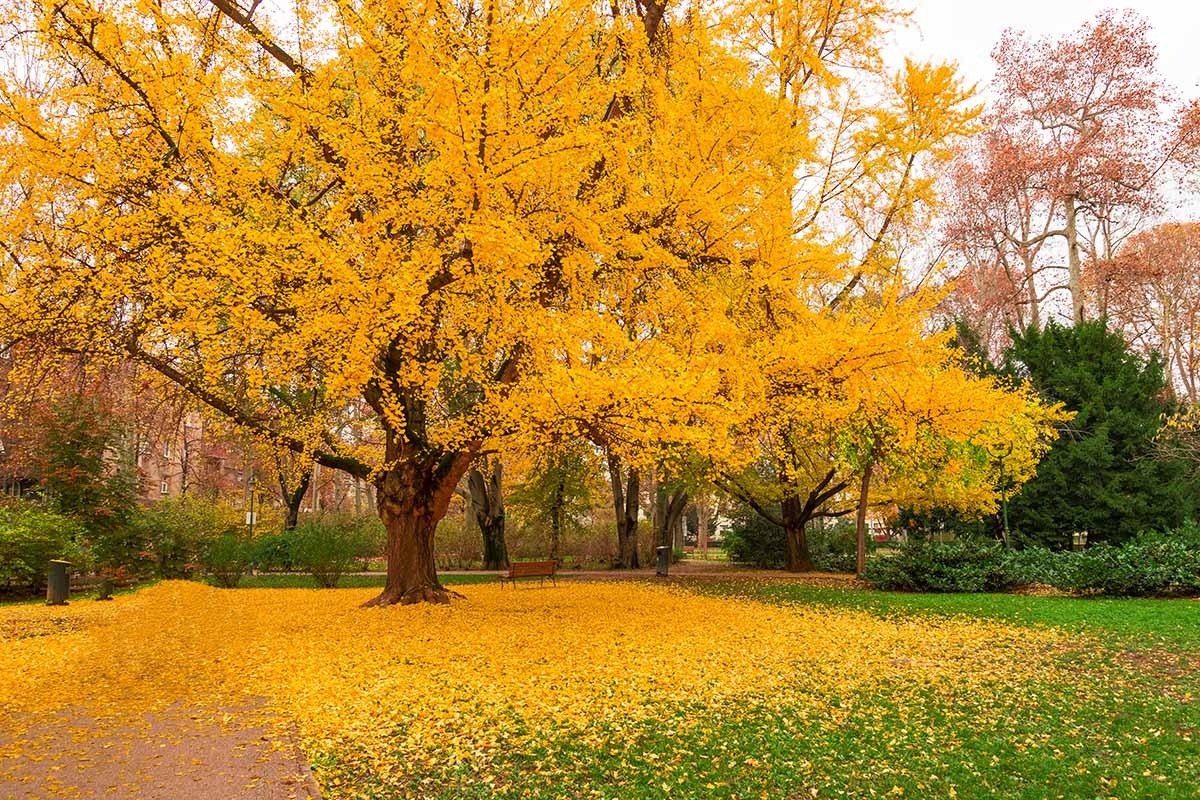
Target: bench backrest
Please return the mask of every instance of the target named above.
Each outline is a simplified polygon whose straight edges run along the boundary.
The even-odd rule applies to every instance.
[[[519,577],[544,576],[555,574],[557,563],[551,559],[546,561],[534,561],[514,562],[510,563],[509,576],[514,578]]]

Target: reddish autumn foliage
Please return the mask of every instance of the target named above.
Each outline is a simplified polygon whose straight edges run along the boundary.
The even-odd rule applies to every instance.
[[[1180,111],[1173,92],[1160,78],[1146,20],[1132,12],[1106,11],[1064,37],[1033,39],[1020,32],[1007,31],[994,49],[996,101],[985,117],[984,131],[963,150],[952,182],[955,209],[947,227],[949,244],[965,266],[954,310],[976,319],[987,339],[990,330],[1038,324],[1061,310],[1077,322],[1085,316],[1089,297],[1084,285],[1089,265],[1114,260],[1122,245],[1160,207],[1166,166],[1190,153],[1200,138],[1200,110]]]
[[[1096,265],[1089,275],[1088,288],[1097,307],[1105,313],[1112,326],[1123,332],[1127,339],[1145,351],[1156,351],[1161,354],[1174,384],[1183,396],[1193,403],[1200,399],[1200,248],[1200,223],[1172,223],[1157,226],[1132,238],[1116,258]]]

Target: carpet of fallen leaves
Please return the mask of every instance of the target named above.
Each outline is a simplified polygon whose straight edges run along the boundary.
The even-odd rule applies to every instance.
[[[297,727],[329,798],[360,796],[363,787],[339,784],[341,774],[371,775],[376,796],[428,796],[420,781],[467,771],[476,785],[507,779],[489,768],[515,749],[542,749],[567,736],[574,748],[604,748],[616,733],[667,718],[673,731],[711,722],[713,710],[752,706],[759,715],[786,708],[788,717],[839,722],[838,697],[869,694],[900,681],[928,696],[984,697],[1041,681],[1065,667],[1054,656],[1064,643],[1060,633],[968,619],[882,618],[865,613],[704,596],[641,584],[566,584],[553,589],[461,586],[464,597],[447,606],[360,608],[372,590],[224,590],[186,582],[166,582],[108,603],[81,601],[59,608],[30,605],[0,608],[0,727],[16,728],[31,714],[78,706],[114,726],[179,703],[220,714],[222,709],[254,706]]]

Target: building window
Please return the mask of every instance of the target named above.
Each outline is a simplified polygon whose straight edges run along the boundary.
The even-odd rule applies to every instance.
[[[166,443],[163,448],[163,457],[168,459],[171,455],[171,447],[169,443]]]
[[[165,495],[169,494],[169,486],[168,481],[165,480],[160,482],[160,494]]]

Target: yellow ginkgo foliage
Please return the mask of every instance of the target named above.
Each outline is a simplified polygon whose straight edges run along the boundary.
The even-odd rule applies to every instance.
[[[373,483],[387,532],[388,581],[376,604],[446,600],[433,565],[433,533],[461,477],[480,454],[523,441],[588,436],[630,462],[675,459],[738,471],[751,459],[745,440],[827,423],[819,400],[911,347],[912,327],[891,320],[927,315],[930,298],[903,299],[900,251],[931,209],[931,169],[976,113],[950,69],[910,64],[895,77],[880,64],[881,37],[899,15],[884,2],[681,5],[508,0],[240,3],[235,0],[19,0],[4,6],[0,87],[0,338],[146,365],[249,433]],[[332,424],[348,407],[366,407],[383,443],[378,454]]]

